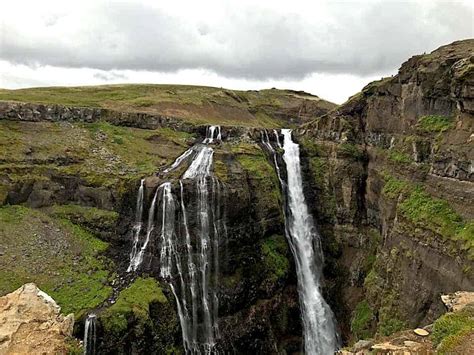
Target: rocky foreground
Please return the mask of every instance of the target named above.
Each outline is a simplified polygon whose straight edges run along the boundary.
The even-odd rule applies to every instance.
[[[19,289],[0,298],[0,354],[64,354],[69,353],[71,345],[74,321],[74,315],[70,314],[66,316],[60,313],[61,308],[57,304],[51,297],[42,291],[34,283],[29,283],[20,287]]]

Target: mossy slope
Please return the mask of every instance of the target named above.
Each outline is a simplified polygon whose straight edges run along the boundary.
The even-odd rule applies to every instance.
[[[62,308],[63,313],[73,312],[78,318],[87,310],[98,306],[110,296],[112,290],[109,285],[111,274],[112,262],[101,255],[109,246],[80,227],[64,219],[51,217],[39,211],[19,206],[5,206],[0,209],[0,238],[2,242],[0,248],[0,295],[7,294],[27,282],[33,282],[55,299]]]

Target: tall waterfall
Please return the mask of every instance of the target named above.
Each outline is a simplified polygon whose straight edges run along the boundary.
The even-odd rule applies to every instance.
[[[322,295],[320,282],[322,274],[323,257],[321,248],[320,237],[315,227],[304,198],[299,150],[299,145],[292,140],[291,130],[283,129],[282,133],[284,138],[283,143],[283,159],[286,165],[287,181],[282,187],[286,195],[285,222],[286,234],[295,262],[296,267],[301,314],[303,324],[304,348],[306,354],[333,354],[338,346],[338,340],[335,323],[334,315]],[[271,151],[275,158],[275,153],[267,137],[263,140],[265,145],[270,145]],[[276,164],[278,175],[280,175],[278,164]],[[278,134],[276,142],[280,145]]]
[[[85,355],[94,355],[96,352],[96,315],[92,313],[87,316],[85,323],[84,338],[83,342],[84,354]]]
[[[146,232],[142,234],[143,180],[140,186],[137,197],[136,220],[133,231],[133,242],[128,271],[137,271],[143,263],[144,255],[150,242],[158,246],[160,263],[159,268],[161,277],[167,281],[175,298],[181,327],[183,343],[186,353],[195,354],[200,353],[209,354],[214,351],[218,334],[218,299],[216,290],[218,273],[218,252],[220,236],[225,234],[225,225],[222,218],[222,184],[211,174],[214,150],[210,145],[221,141],[221,130],[219,126],[210,126],[202,143],[197,144],[183,153],[164,173],[168,173],[185,163],[189,164],[177,186],[171,181],[164,182],[156,190],[149,208]],[[190,218],[191,213],[196,214]]]

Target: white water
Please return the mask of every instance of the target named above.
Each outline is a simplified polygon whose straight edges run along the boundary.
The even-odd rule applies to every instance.
[[[219,237],[221,233],[225,235],[225,226],[221,214],[221,185],[211,172],[214,150],[208,145],[221,141],[221,130],[219,126],[209,126],[206,132],[206,137],[203,142],[192,147],[179,156],[165,172],[170,172],[186,162],[189,166],[179,181],[179,199],[174,198],[172,181],[163,183],[157,188],[150,206],[145,237],[140,238],[143,202],[143,180],[137,198],[136,226],[134,234],[130,265],[127,271],[136,271],[142,263],[145,251],[150,242],[155,239],[160,251],[160,276],[167,281],[176,300],[185,352],[194,354],[201,353],[209,354],[215,351],[216,338],[218,337],[218,299],[216,289],[218,273],[218,257]],[[196,215],[192,220],[193,224],[189,226],[187,207],[185,201],[185,189],[183,184],[185,180],[192,181],[197,193],[191,195],[196,201],[188,201]]]
[[[135,223],[133,227],[133,241],[132,250],[130,254],[130,260],[131,262],[127,271],[131,271],[132,261],[136,258],[138,245],[141,231],[143,225],[142,221],[143,209],[144,187],[144,179],[142,179],[140,185],[137,196],[136,209],[136,214]]]
[[[207,129],[206,133],[206,137],[204,141],[202,142],[205,144],[213,143],[214,141],[214,139],[218,141],[221,141],[221,130],[220,126],[209,126]],[[214,137],[215,135],[215,139]]]
[[[299,145],[292,141],[291,130],[281,130],[284,137],[283,146],[284,151],[283,158],[286,164],[287,178],[287,209],[285,215],[286,232],[288,241],[295,260],[298,283],[298,288],[303,326],[305,354],[332,354],[336,351],[338,344],[334,315],[322,295],[320,281],[322,273],[323,258],[320,243],[320,237],[316,230],[304,198],[299,151]]]
[[[96,315],[94,314],[89,314],[86,319],[85,323],[84,338],[83,342],[84,354],[87,355],[94,355],[96,352]]]
[[[176,159],[170,167],[164,170],[164,173],[167,173],[175,169],[187,158],[193,153],[194,153],[194,147],[191,147],[182,154],[177,158]]]
[[[137,246],[137,252],[133,256],[130,261],[129,267],[128,267],[127,271],[136,271],[141,264],[143,260],[144,253],[149,243],[152,234],[155,227],[155,211],[157,198],[160,191],[163,187],[163,185],[160,185],[155,193],[149,210],[147,226],[146,235],[142,245],[138,250]]]

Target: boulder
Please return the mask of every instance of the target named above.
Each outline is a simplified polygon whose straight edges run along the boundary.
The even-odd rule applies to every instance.
[[[0,354],[65,354],[69,351],[66,342],[72,336],[74,321],[73,313],[66,316],[60,314],[60,308],[57,304],[51,297],[41,290],[33,283],[29,283],[22,286],[15,291],[0,298]]]

